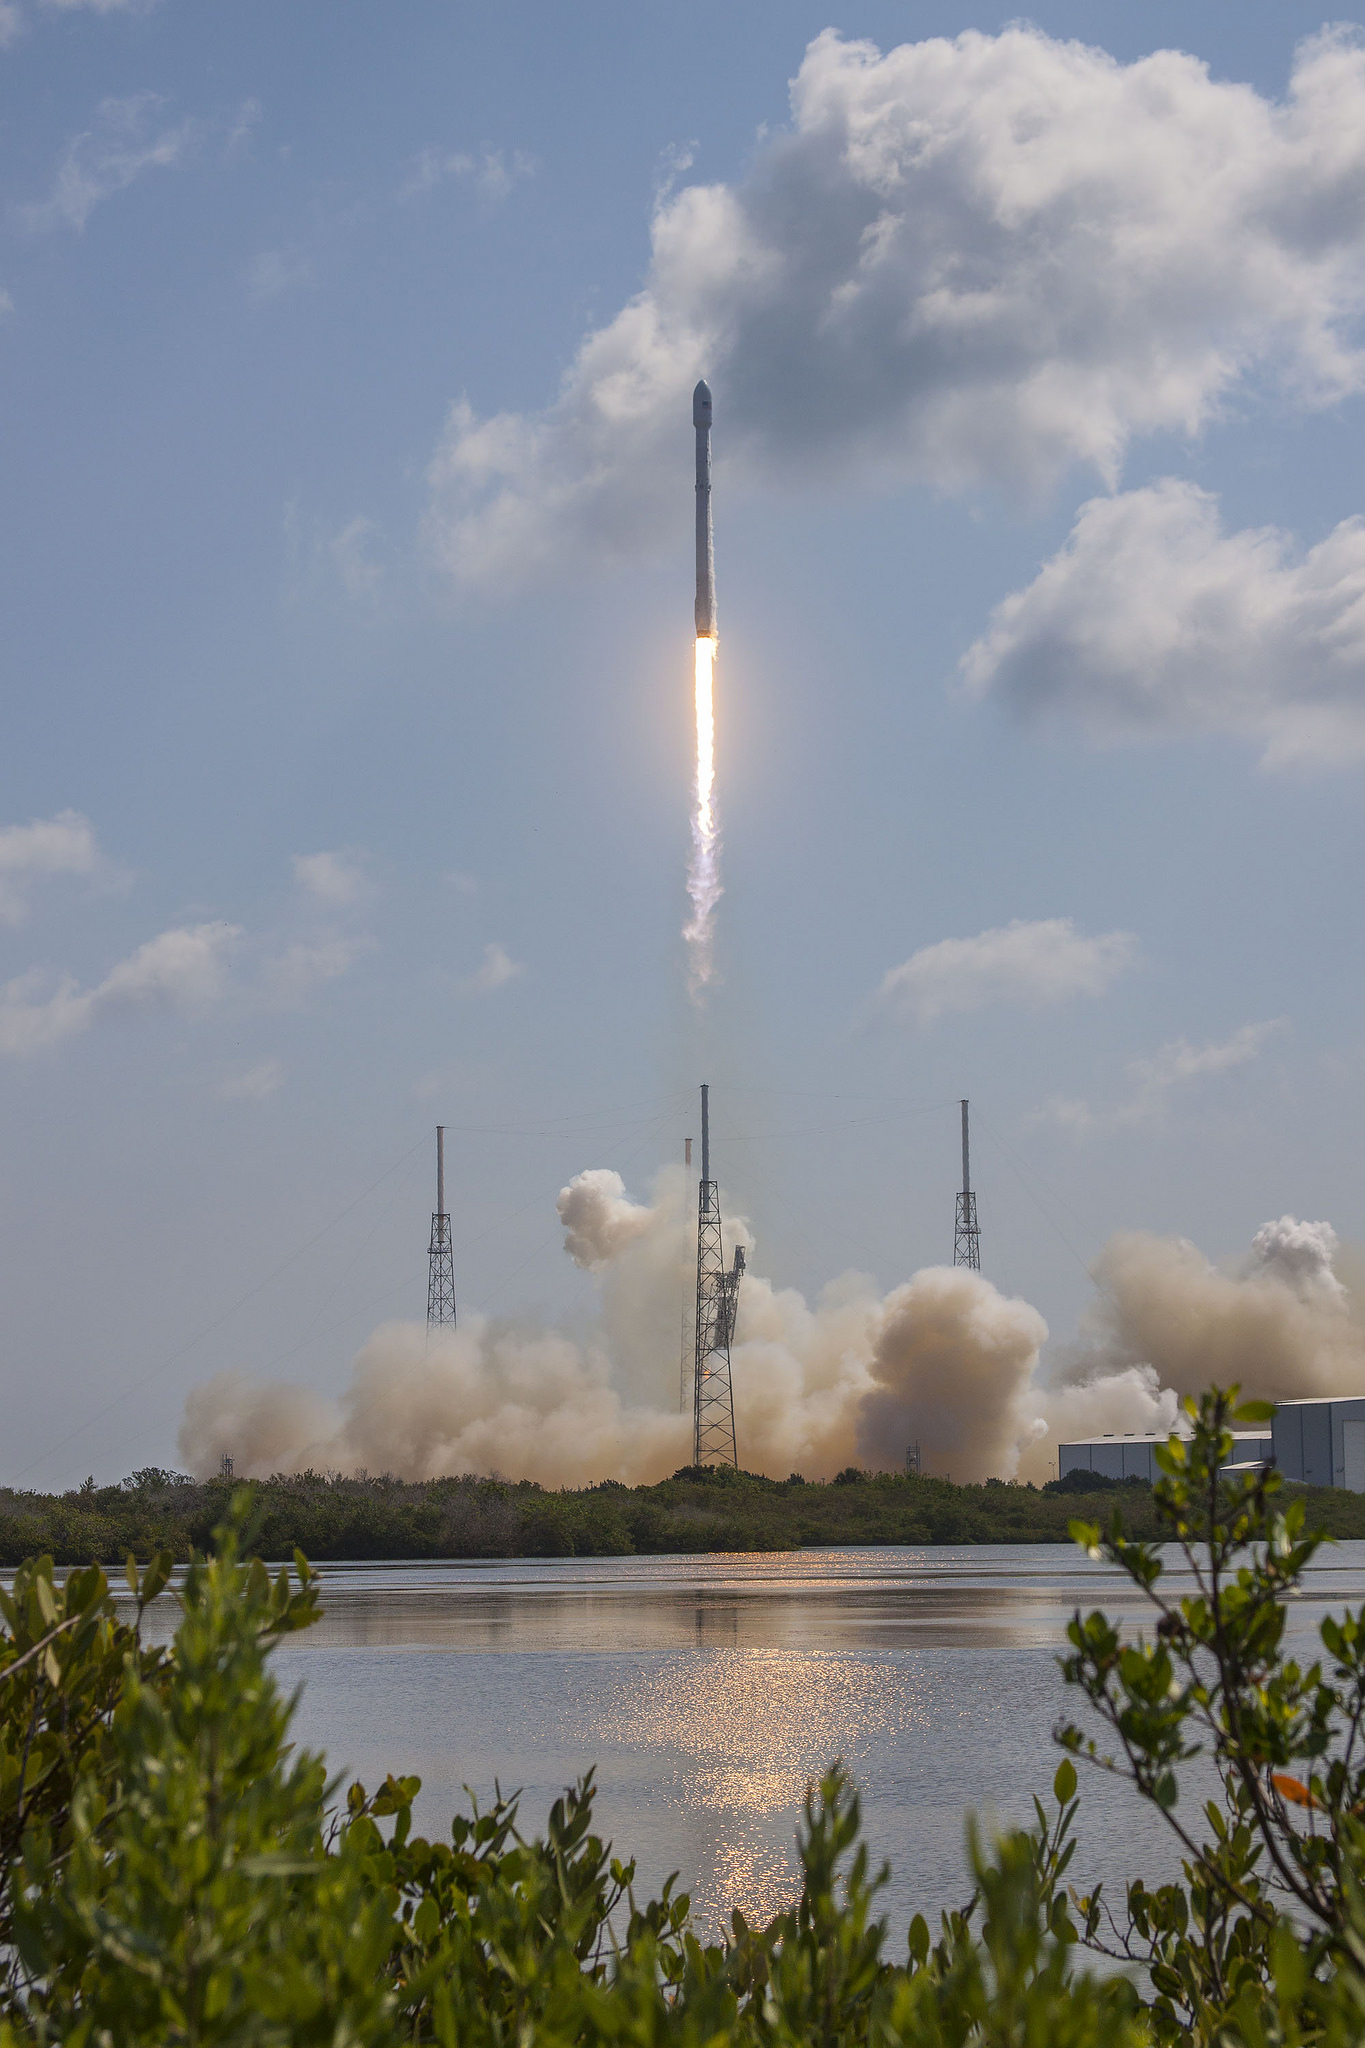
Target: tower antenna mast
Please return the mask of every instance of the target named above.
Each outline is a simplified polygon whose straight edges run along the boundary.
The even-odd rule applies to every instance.
[[[980,1271],[980,1251],[976,1199],[970,1183],[968,1100],[961,1099],[962,1166],[962,1187],[957,1197],[954,1243],[953,1265]]]
[[[444,1171],[444,1126],[437,1126],[437,1208],[433,1214],[429,1250],[428,1329],[437,1326],[455,1327],[457,1322],[452,1240],[450,1222],[445,1206]]]
[[[711,1179],[709,1147],[709,1086],[701,1085],[701,1173],[698,1204],[696,1316],[695,1323],[693,1464],[719,1464],[738,1467],[731,1366],[731,1353],[740,1281],[746,1268],[743,1248],[736,1247],[731,1270],[725,1269],[717,1182]]]

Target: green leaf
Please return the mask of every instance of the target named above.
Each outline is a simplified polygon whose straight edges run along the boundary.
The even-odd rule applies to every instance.
[[[1075,1795],[1077,1787],[1077,1773],[1073,1762],[1068,1757],[1059,1766],[1054,1778],[1054,1795],[1059,1805],[1065,1806]]]

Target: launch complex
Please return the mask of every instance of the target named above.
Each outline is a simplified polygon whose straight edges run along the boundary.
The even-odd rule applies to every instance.
[[[717,635],[711,465],[712,394],[704,378],[694,388],[692,413],[695,438],[695,679],[696,777],[687,886],[691,909],[683,935],[688,946],[690,992],[699,1003],[714,976],[713,941],[715,911],[721,892],[715,786],[714,676]],[[739,1467],[731,1355],[745,1265],[745,1250],[739,1245],[726,1265],[718,1181],[712,1175],[709,1084],[701,1084],[701,1173],[698,1181],[695,1280],[690,1349],[693,1465]],[[428,1330],[457,1325],[452,1229],[445,1204],[444,1126],[437,1126],[437,1205],[432,1215],[429,1248]],[[956,1198],[953,1265],[980,1270],[980,1236],[970,1176],[968,1102],[961,1100],[962,1187]],[[684,1318],[681,1406],[687,1401],[688,1319]],[[692,1140],[687,1139],[685,1158],[690,1170]]]

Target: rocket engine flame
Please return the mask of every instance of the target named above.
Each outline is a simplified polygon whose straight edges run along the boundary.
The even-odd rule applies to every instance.
[[[713,675],[716,643],[713,637],[697,637],[695,655],[696,777],[691,849],[687,885],[692,911],[683,933],[689,949],[689,989],[698,998],[714,978],[714,914],[723,889],[720,879],[720,837],[715,805],[715,765]]]

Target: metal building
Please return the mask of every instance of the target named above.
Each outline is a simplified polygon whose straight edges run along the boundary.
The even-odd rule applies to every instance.
[[[1365,1398],[1326,1398],[1290,1401],[1278,1404],[1272,1425],[1275,1462],[1285,1478],[1319,1486],[1332,1486],[1365,1493]]]
[[[1132,1477],[1151,1483],[1161,1476],[1154,1449],[1167,1441],[1170,1431],[1138,1433],[1108,1434],[1086,1441],[1062,1443],[1058,1446],[1058,1477],[1078,1467],[1117,1481]],[[1237,1471],[1271,1461],[1276,1450],[1273,1438],[1261,1432],[1234,1432],[1236,1448],[1233,1462],[1224,1470]],[[1365,1415],[1365,1401],[1358,1406]]]

